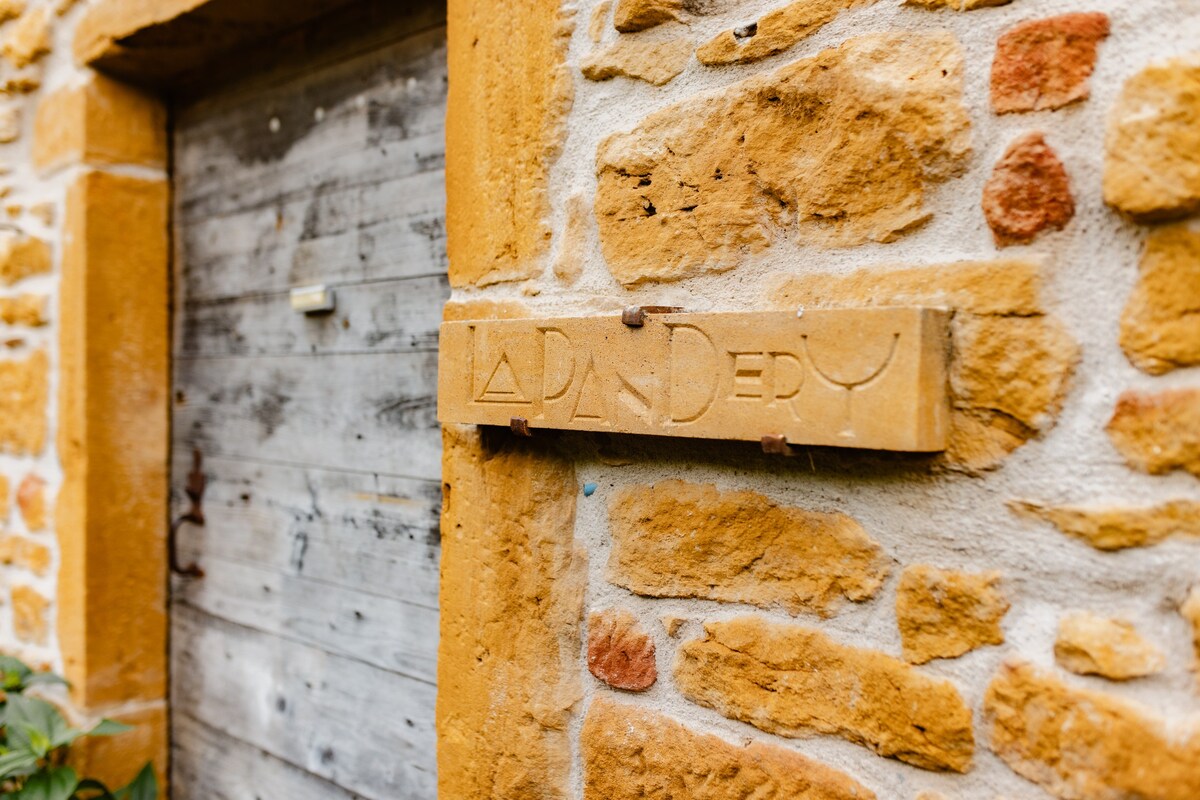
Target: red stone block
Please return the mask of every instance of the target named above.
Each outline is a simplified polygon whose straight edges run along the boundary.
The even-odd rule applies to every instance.
[[[1068,174],[1055,152],[1046,142],[1042,132],[1026,134],[1012,144],[996,167],[984,189],[983,208],[998,245],[1028,243],[1045,229],[1061,230],[1075,215],[1075,206]]]
[[[999,114],[1056,109],[1087,98],[1090,93],[1089,81],[1096,63],[1098,46],[1110,33],[1109,17],[1102,13],[1075,13],[1023,23],[1009,30],[999,40],[991,77],[991,97],[994,110]]]

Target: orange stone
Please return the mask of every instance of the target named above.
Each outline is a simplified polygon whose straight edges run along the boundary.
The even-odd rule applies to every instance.
[[[30,474],[20,484],[17,491],[17,503],[29,530],[34,532],[44,530],[47,525],[47,510],[45,494],[46,482],[37,475]]]
[[[997,165],[984,190],[983,208],[998,245],[1028,243],[1046,229],[1062,230],[1075,215],[1075,205],[1067,173],[1058,157],[1039,131],[1026,135],[1014,142]]]
[[[999,114],[1055,109],[1086,99],[1090,96],[1089,80],[1096,65],[1098,45],[1110,34],[1109,18],[1104,13],[1074,13],[1023,23],[1006,32],[999,40],[991,77],[991,99],[994,110]]]
[[[1106,428],[1110,439],[1132,467],[1154,475],[1165,474],[1180,468],[1200,478],[1200,389],[1178,389],[1152,394],[1129,391],[1120,397],[1113,417]]]
[[[651,687],[657,680],[656,653],[655,645],[630,613],[606,611],[590,614],[589,621],[588,652],[587,659],[589,671],[598,679],[615,688],[631,691],[643,691]]]

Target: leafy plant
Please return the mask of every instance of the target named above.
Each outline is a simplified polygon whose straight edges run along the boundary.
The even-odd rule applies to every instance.
[[[98,780],[81,777],[65,763],[70,746],[80,738],[91,736],[112,736],[131,730],[130,726],[106,719],[87,731],[71,727],[56,708],[45,700],[24,694],[26,689],[40,685],[67,683],[61,677],[47,672],[36,672],[19,660],[8,656],[0,657],[0,800],[158,800],[158,788],[152,765],[147,764],[131,784],[113,791]]]

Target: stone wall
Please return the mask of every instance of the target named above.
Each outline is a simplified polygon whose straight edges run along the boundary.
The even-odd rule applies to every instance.
[[[5,343],[0,359],[0,557],[4,602],[0,606],[0,640],[4,651],[61,670],[55,623],[55,601],[59,560],[53,509],[63,478],[54,442],[57,431],[54,388],[58,383],[58,289],[62,242],[59,230],[65,209],[65,176],[47,176],[34,166],[32,129],[39,96],[48,80],[65,80],[64,71],[73,71],[69,56],[69,31],[63,30],[79,12],[74,3],[9,0],[0,4],[0,151],[3,164],[0,191],[4,198],[4,216],[0,231],[0,325]]]
[[[136,734],[80,745],[73,756],[81,769],[111,780],[126,780],[148,759],[166,768],[166,468],[168,327],[166,113],[159,101],[87,70],[71,54],[76,31],[90,4],[71,0],[1,0],[0,13],[0,321],[0,651],[67,675],[73,688],[52,698],[81,723],[107,715],[138,725]]]
[[[1200,205],[1200,7],[1190,0],[679,0],[451,0],[450,221],[452,318],[616,314],[634,304],[717,311],[928,304],[953,309],[952,444],[934,459],[802,448],[793,459],[766,456],[751,446],[537,432],[530,441],[457,427],[447,430],[443,632],[439,713],[443,798],[761,797],[998,800],[1133,798],[1184,800],[1200,796]]]

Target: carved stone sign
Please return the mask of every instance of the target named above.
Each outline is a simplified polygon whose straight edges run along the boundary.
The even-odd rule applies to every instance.
[[[441,326],[439,416],[442,422],[509,426],[515,418],[537,428],[619,432],[697,438],[755,440],[783,436],[788,443],[933,453],[945,448],[948,424],[948,313],[930,308],[881,308],[873,309],[697,314],[680,313],[650,314],[639,328],[625,324],[617,317],[450,322]]]

